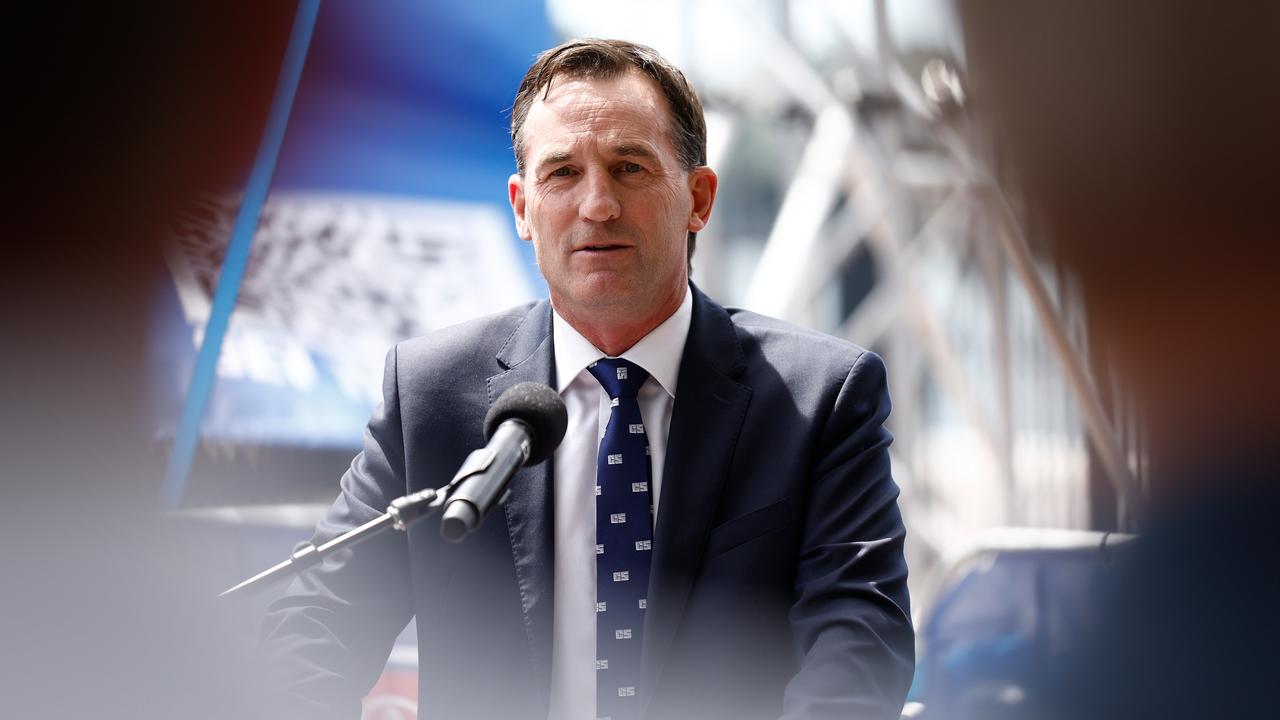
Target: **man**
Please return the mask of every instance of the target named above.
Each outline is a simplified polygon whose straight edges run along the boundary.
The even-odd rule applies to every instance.
[[[524,380],[548,383],[565,397],[570,426],[551,462],[519,471],[507,502],[461,545],[445,544],[430,523],[374,540],[298,581],[269,616],[268,642],[288,657],[286,683],[315,710],[336,707],[354,718],[360,696],[377,677],[392,640],[413,614],[418,618],[421,715],[546,718],[740,718],[897,717],[914,663],[900,520],[882,424],[890,411],[882,363],[874,354],[838,340],[743,311],[727,311],[688,284],[693,237],[710,219],[718,178],[705,164],[705,126],[700,103],[680,72],[649,48],[619,41],[569,42],[542,54],[521,83],[511,117],[517,170],[507,185],[518,234],[533,243],[551,298],[398,345],[388,356],[384,402],[371,420],[362,452],[342,481],[342,493],[316,533],[320,541],[372,518],[400,494],[445,484],[469,451],[482,445],[482,417],[502,391]]]

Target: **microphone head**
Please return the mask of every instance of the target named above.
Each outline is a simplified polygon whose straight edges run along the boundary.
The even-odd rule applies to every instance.
[[[526,465],[537,464],[550,457],[563,438],[567,425],[567,412],[563,401],[557,392],[545,384],[533,382],[527,382],[515,385],[499,396],[487,413],[484,424],[484,433],[487,441],[502,422],[514,419],[525,423],[531,430],[530,453]]]

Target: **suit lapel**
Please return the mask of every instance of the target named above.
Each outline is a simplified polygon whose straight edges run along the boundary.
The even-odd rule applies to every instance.
[[[537,465],[523,467],[512,478],[504,507],[526,628],[535,686],[550,691],[554,549],[553,500],[551,481],[551,460]],[[544,300],[534,305],[496,356],[504,371],[487,379],[488,402],[490,406],[510,387],[523,382],[554,383],[554,355],[552,349],[550,304]]]
[[[751,395],[749,388],[732,379],[746,366],[742,350],[731,321],[725,310],[691,286],[694,295],[693,316],[683,358],[670,428],[656,525],[649,593],[650,602],[645,621],[642,680],[646,707],[667,659],[692,586],[698,572],[716,508]]]

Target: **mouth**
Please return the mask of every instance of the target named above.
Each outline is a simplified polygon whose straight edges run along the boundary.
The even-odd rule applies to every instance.
[[[574,252],[581,252],[594,254],[597,253],[608,253],[627,249],[632,246],[616,244],[592,244],[576,248]]]

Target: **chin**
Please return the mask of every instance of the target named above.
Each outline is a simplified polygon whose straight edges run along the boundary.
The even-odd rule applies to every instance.
[[[578,296],[578,306],[585,308],[589,308],[594,311],[603,312],[625,311],[634,312],[636,307],[642,304],[642,299],[635,294],[623,292],[616,289],[604,289],[593,291],[586,291]]]
[[[584,306],[609,305],[638,301],[644,294],[630,278],[611,272],[597,272],[578,280],[574,285],[573,298]]]

